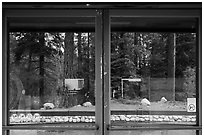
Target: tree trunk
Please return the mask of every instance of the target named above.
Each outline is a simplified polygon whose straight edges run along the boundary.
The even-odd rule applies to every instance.
[[[74,56],[74,33],[65,33],[65,78],[74,78],[73,62]]]
[[[40,77],[39,86],[39,90],[40,102],[40,106],[41,106],[43,105],[45,100],[43,99],[45,99],[44,88],[44,55],[43,51],[45,44],[44,46],[45,42],[44,37],[44,33],[40,33],[40,37],[39,40],[41,47],[39,61],[39,73]]]
[[[64,64],[65,72],[65,79],[71,79],[75,77],[74,74],[73,64],[74,58],[74,49],[75,51],[74,44],[74,33],[65,33],[65,49],[64,56],[65,66]],[[63,104],[64,107],[71,107],[77,104],[73,101],[75,100],[72,93],[71,95],[68,90],[69,89],[65,89],[65,92]]]
[[[90,82],[89,84],[90,79],[89,81],[90,70],[89,66],[90,62],[89,55],[90,57],[89,50],[89,45],[90,47],[89,38],[89,34],[88,32],[87,42],[88,40],[87,45],[87,87],[88,91],[87,94],[87,98],[89,98],[90,91],[89,93],[90,89]]]
[[[82,53],[81,40],[81,33],[78,33],[78,78],[82,78]]]
[[[176,48],[176,34],[174,33],[169,33],[168,35],[167,46],[168,66],[167,74],[168,78],[168,86],[166,87],[170,87],[167,89],[170,89],[172,92],[172,101],[175,101],[175,66],[176,68],[175,64]]]

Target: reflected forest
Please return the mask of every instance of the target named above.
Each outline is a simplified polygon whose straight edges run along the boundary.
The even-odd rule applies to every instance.
[[[95,106],[95,46],[98,46],[95,42],[95,33],[81,32],[10,32],[9,47],[9,109],[41,109],[45,103],[53,103],[56,108],[70,108],[74,106],[81,105],[86,102],[90,102]],[[117,32],[111,32],[111,100],[117,101],[132,100],[140,100],[146,98],[151,101],[159,101],[163,96],[169,101],[179,101],[186,102],[186,98],[195,97],[196,93],[196,33],[161,33]],[[83,79],[82,88],[76,91],[70,90],[66,86],[65,79]],[[123,81],[123,88],[121,85],[121,79],[137,79],[141,79],[141,82]],[[121,90],[125,91],[122,97]]]

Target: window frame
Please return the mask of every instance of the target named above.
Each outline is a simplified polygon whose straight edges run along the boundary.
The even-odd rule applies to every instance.
[[[173,17],[180,18],[187,17],[191,18],[195,18],[197,19],[196,28],[197,39],[196,48],[196,58],[197,60],[196,65],[197,63],[196,72],[196,101],[196,125],[188,126],[190,125],[175,125],[177,124],[172,125],[168,125],[168,128],[162,125],[154,127],[146,126],[145,125],[141,127],[131,127],[129,128],[124,126],[128,126],[128,124],[124,124],[123,127],[119,127],[112,125],[111,124],[107,125],[109,131],[132,130],[182,130],[186,129],[188,130],[193,129],[191,130],[196,130],[196,134],[202,134],[202,88],[201,84],[202,80],[201,64],[202,56],[201,58],[202,50],[201,51],[202,47],[201,29],[202,31],[201,22],[202,22],[201,13],[200,9],[175,9],[170,9],[120,9],[112,9],[108,12],[110,12],[109,18],[114,17],[145,17],[158,18],[167,17],[171,18]],[[107,116],[110,114],[110,110],[105,110],[106,114],[104,114],[105,119],[109,119],[109,124],[111,119]],[[110,94],[106,94],[106,100],[110,101]],[[110,68],[111,64],[109,60],[110,59],[107,59],[105,63],[109,65]],[[111,93],[111,89],[106,89],[105,93]],[[108,104],[108,106],[104,109],[109,109],[109,102],[104,104]],[[111,58],[109,53],[108,57],[105,56],[105,58]],[[110,84],[106,81],[104,81],[106,85]],[[107,33],[103,35],[109,35]],[[107,28],[108,30],[108,26],[107,24]]]
[[[93,129],[99,129],[98,134],[108,134],[109,130],[112,130],[110,126],[110,111],[109,106],[110,94],[110,18],[113,17],[192,17],[197,18],[197,46],[196,50],[197,56],[196,79],[197,97],[196,126],[192,126],[185,128],[188,129],[196,130],[196,134],[202,134],[202,71],[202,66],[201,68],[202,60],[202,7],[194,5],[192,9],[189,2],[186,5],[186,7],[181,5],[175,8],[171,5],[167,8],[162,8],[162,4],[160,3],[161,8],[156,8],[150,9],[143,7],[144,8],[135,9],[138,8],[137,3],[134,3],[136,6],[124,9],[125,3],[120,7],[114,7],[114,3],[104,5],[99,3],[99,4],[92,8],[88,8],[85,6],[74,6],[77,8],[70,9],[71,5],[70,4],[64,5],[57,5],[56,8],[37,8],[29,9],[25,8],[30,5],[26,5],[10,6],[12,7],[7,6],[3,7],[2,14],[2,80],[2,134],[9,134],[9,130],[14,128],[19,129],[32,129],[34,126],[25,127],[15,126],[12,127],[8,125],[9,121],[8,114],[8,89],[9,85],[8,81],[9,55],[9,36],[9,28],[8,17],[54,17],[87,16],[85,17],[94,16],[96,19],[95,25],[96,38],[96,42],[99,44],[96,48],[96,73],[95,71],[96,77],[95,79],[98,84],[95,89],[99,91],[96,93],[96,103],[101,107],[96,107],[96,124],[100,126]],[[161,129],[169,130],[171,129],[176,130],[183,130],[184,126],[172,127],[167,128],[163,127],[158,127],[157,129],[154,127],[151,129],[158,130],[163,130]],[[107,75],[101,77],[101,66],[100,68],[101,54],[102,56],[102,72],[109,72]],[[144,128],[138,129],[134,128],[129,130],[147,130],[145,127]],[[61,129],[64,127],[47,127],[50,128],[57,128]],[[42,129],[42,127],[35,126],[36,129]],[[71,13],[66,11],[69,10],[75,11]],[[104,126],[103,120],[107,121]],[[103,99],[100,99],[100,96],[103,96]],[[2,3],[5,5],[8,3]],[[120,128],[115,130],[121,130]],[[203,3],[198,3],[201,5]],[[138,6],[140,6],[139,2]],[[93,12],[86,12],[91,11]]]

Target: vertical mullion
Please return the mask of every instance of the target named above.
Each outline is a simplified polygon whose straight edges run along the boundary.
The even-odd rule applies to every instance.
[[[8,73],[8,69],[9,59],[7,56],[9,55],[9,51],[8,48],[9,50],[8,42],[9,44],[8,34],[9,36],[8,31],[8,27],[7,18],[4,10],[3,12],[3,19],[2,26],[3,24],[2,31],[2,67],[3,65],[2,70],[2,126],[7,126],[8,124],[8,75],[9,77]],[[4,130],[3,129],[2,134],[9,134],[9,130]]]
[[[103,120],[103,100],[102,91],[103,93],[102,86],[102,52],[102,13],[99,9],[99,11],[97,11],[96,19],[95,34],[95,39],[96,37],[95,44],[95,85],[96,101],[96,105],[95,109],[96,113],[95,112],[96,118],[96,123],[99,127],[99,131],[98,129],[97,134],[103,134],[104,127]]]
[[[103,9],[103,30],[104,50],[104,126],[105,126],[104,130],[104,134],[108,134],[109,133],[107,129],[107,127],[110,123],[110,109],[109,105],[110,101],[110,93],[111,88],[110,75],[111,72],[110,67],[110,49],[110,23],[109,10],[105,9],[104,11]]]
[[[202,126],[202,70],[201,66],[202,62],[202,55],[201,57],[202,53],[202,29],[201,25],[202,23],[201,18],[200,16],[197,20],[197,28],[196,41],[197,45],[196,47],[197,55],[196,59],[197,57],[197,66],[196,71],[197,69],[196,76],[196,90],[197,88],[196,93],[197,91],[196,96],[196,104],[199,104],[195,106],[198,108],[196,108],[196,112],[197,116],[196,117],[196,121],[198,126]],[[196,130],[196,134],[200,135],[202,134],[202,130]]]

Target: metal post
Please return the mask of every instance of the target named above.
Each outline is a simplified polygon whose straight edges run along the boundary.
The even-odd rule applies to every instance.
[[[9,54],[9,36],[7,20],[6,14],[4,10],[3,11],[3,17],[2,26],[3,24],[2,31],[2,62],[2,66],[3,64],[2,71],[2,126],[7,126],[8,124],[8,91],[9,93],[8,88],[8,70],[9,58],[7,57]],[[4,135],[9,134],[9,130],[3,130],[2,133]]]
[[[123,97],[123,91],[124,93],[123,88],[123,80],[121,78],[121,89],[122,99]]]
[[[111,67],[111,56],[110,33],[110,23],[109,10],[105,9],[104,11],[103,9],[103,38],[104,44],[103,42],[104,54],[104,134],[107,135],[109,134],[109,131],[107,129],[110,124],[110,114],[111,116],[110,109],[109,104],[110,104],[111,86],[111,78],[110,80],[111,74],[110,76],[111,71],[110,67]]]
[[[196,51],[197,55],[196,58],[197,60],[196,65],[197,63],[196,70],[196,100],[196,123],[197,125],[202,127],[202,64],[201,66],[202,62],[202,24],[201,26],[202,22],[202,20],[200,16],[197,21],[196,44]],[[202,135],[202,130],[196,130],[196,134],[198,135]],[[201,13],[200,14],[201,16]]]
[[[101,71],[102,67],[102,33],[102,11],[100,10],[97,11],[96,20],[96,24],[95,29],[96,27],[95,37],[96,41],[95,39],[95,85],[96,101],[96,105],[95,109],[96,113],[95,112],[96,119],[96,123],[99,127],[99,130],[97,130],[97,134],[101,135],[102,134],[103,134],[104,127],[103,120],[104,120],[103,113],[103,107],[102,84],[102,75]]]

